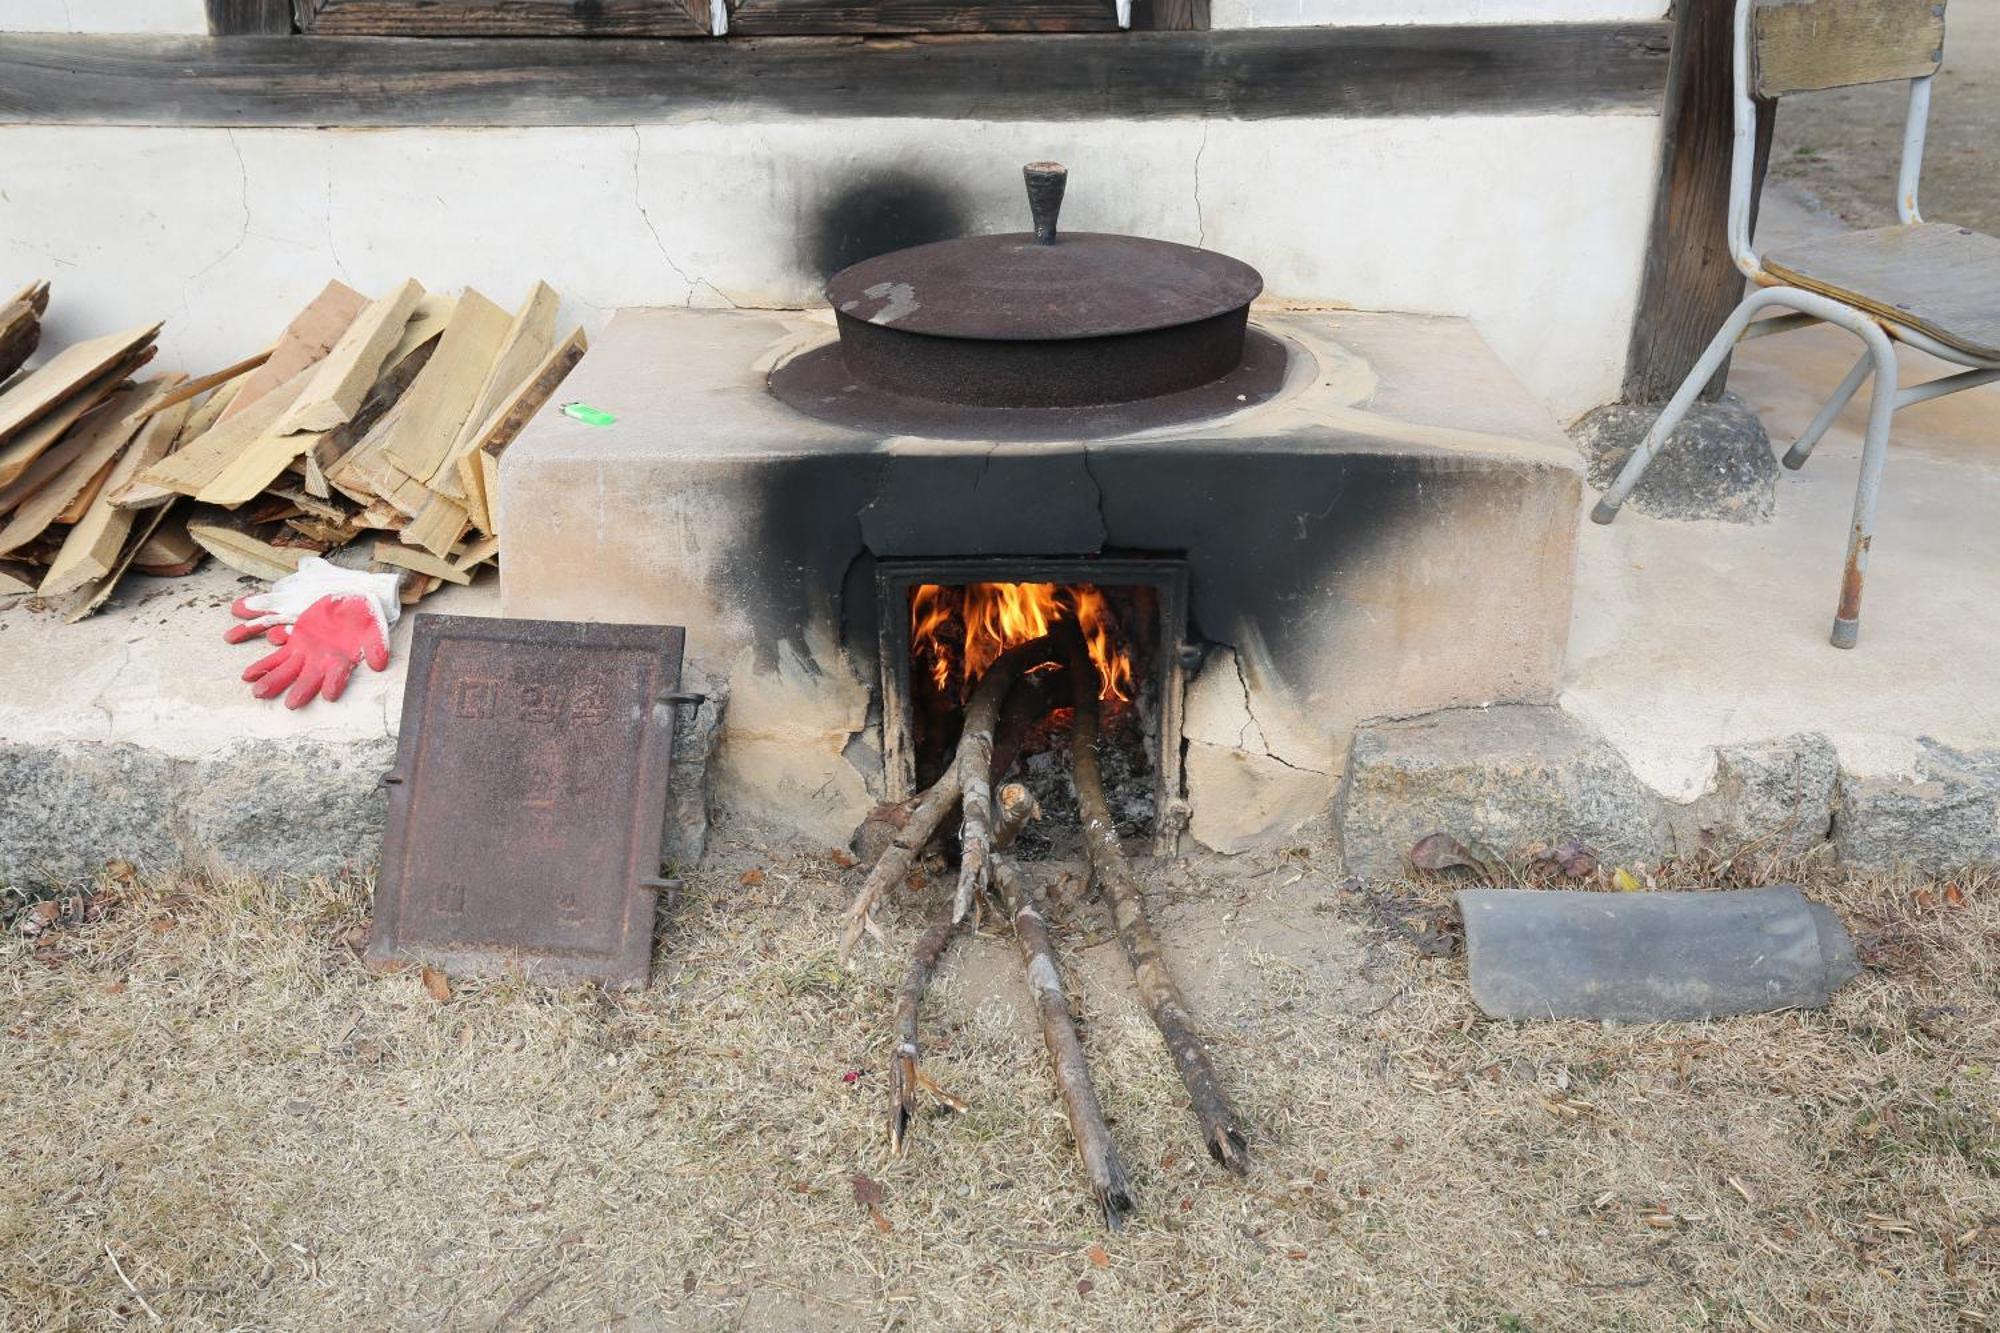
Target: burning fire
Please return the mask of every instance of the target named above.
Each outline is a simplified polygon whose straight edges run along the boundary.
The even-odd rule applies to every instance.
[[[1131,654],[1117,641],[1115,619],[1103,593],[1095,586],[1039,583],[980,583],[961,585],[922,584],[914,590],[911,606],[911,640],[916,659],[927,667],[939,692],[961,698],[1003,651],[1046,635],[1053,626],[1072,618],[1080,627],[1090,656],[1103,683],[1099,697],[1108,701],[1130,701],[1133,683]]]

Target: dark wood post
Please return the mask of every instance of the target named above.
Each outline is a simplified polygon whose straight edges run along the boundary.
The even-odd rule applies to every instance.
[[[289,34],[293,31],[293,20],[290,0],[206,0],[209,29],[212,35]]]
[[[1152,30],[1207,30],[1210,25],[1210,0],[1133,0],[1131,12],[1131,27],[1133,31]]]
[[[1625,402],[1658,402],[1670,397],[1744,293],[1744,280],[1731,258],[1726,233],[1734,115],[1732,77],[1734,0],[1676,0],[1664,111],[1665,133],[1655,215],[1622,392]],[[1761,192],[1776,109],[1774,102],[1761,103],[1753,194]],[[1704,400],[1720,398],[1727,371],[1727,362],[1705,389]]]

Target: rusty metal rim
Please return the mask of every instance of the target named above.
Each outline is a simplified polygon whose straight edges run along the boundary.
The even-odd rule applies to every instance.
[[[917,398],[883,391],[854,377],[844,359],[840,342],[829,340],[794,356],[771,371],[767,384],[773,395],[803,414],[859,431],[950,440],[1024,442],[1100,438],[1216,420],[1272,400],[1283,387],[1295,345],[1252,324],[1245,334],[1243,358],[1235,370],[1196,388],[1131,401],[1085,406],[1041,407],[982,406]]]

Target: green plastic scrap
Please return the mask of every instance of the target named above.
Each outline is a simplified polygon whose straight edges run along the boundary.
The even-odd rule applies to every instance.
[[[617,420],[613,414],[581,402],[571,402],[561,406],[562,413],[576,420],[595,426],[609,426]]]

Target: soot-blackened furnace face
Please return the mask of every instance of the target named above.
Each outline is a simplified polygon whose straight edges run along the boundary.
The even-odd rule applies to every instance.
[[[1150,836],[1156,847],[1171,851],[1186,818],[1181,728],[1186,662],[1186,566],[1172,557],[1125,556],[1106,558],[983,558],[881,561],[877,567],[885,774],[889,800],[902,801],[933,783],[949,762],[958,742],[965,703],[988,663],[1009,647],[1032,640],[1068,621],[1076,623],[1099,675],[1104,738],[1100,748],[1122,833]],[[1018,773],[1054,815],[1067,801],[1067,788],[1053,778],[1068,771],[1069,677],[1052,668],[1031,673],[1016,686],[1009,711],[1016,725],[999,737],[998,754],[1015,753]]]

